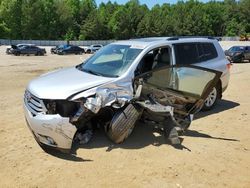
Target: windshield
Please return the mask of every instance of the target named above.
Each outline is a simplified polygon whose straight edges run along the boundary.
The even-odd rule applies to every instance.
[[[122,75],[130,66],[135,59],[140,53],[143,49],[134,48],[129,45],[124,45],[110,44],[101,49],[84,63],[78,66],[78,68],[82,71],[88,72],[89,73],[107,77],[118,77]]]

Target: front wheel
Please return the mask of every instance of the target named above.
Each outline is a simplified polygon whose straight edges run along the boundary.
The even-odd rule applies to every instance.
[[[109,125],[106,125],[105,130],[105,131],[107,135],[113,142],[118,144],[123,142],[132,132],[136,123],[139,118],[141,114],[141,110],[139,107],[132,104],[129,104],[126,108],[116,113],[113,117]]]
[[[14,55],[19,56],[20,56],[20,52],[15,52]]]
[[[207,111],[212,109],[215,105],[217,102],[219,98],[219,93],[220,91],[218,87],[214,87],[208,96],[206,100],[202,109],[203,111]]]

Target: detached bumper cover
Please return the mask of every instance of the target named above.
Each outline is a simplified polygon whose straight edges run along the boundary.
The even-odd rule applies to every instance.
[[[42,144],[56,148],[65,149],[71,149],[73,139],[75,134],[77,130],[75,126],[70,123],[69,122],[69,118],[64,118],[57,114],[55,115],[50,115],[38,114],[34,117],[24,104],[23,106],[25,114],[25,116],[28,125],[35,137],[38,142]]]

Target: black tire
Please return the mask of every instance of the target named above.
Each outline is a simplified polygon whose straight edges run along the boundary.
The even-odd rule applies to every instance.
[[[216,104],[221,95],[221,90],[219,84],[217,86],[213,88],[213,89],[207,98],[202,108],[202,111],[208,111],[212,109]]]
[[[87,53],[90,54],[91,52],[91,50],[87,50],[86,54]]]
[[[141,113],[141,109],[138,107],[132,104],[130,104],[122,111],[120,111],[115,114],[110,123],[105,129],[105,131],[107,135],[113,142],[118,144],[123,142],[132,132],[137,120],[140,118]]]
[[[234,63],[242,63],[244,59],[242,58],[234,61],[232,62]]]
[[[20,52],[15,52],[15,54],[13,55],[20,56]]]

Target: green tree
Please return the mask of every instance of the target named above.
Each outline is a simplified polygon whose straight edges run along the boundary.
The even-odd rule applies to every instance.
[[[0,38],[9,38],[10,34],[10,30],[4,22],[0,22]]]
[[[0,6],[0,17],[3,19],[2,28],[8,28],[9,34],[8,36],[12,39],[21,39],[23,38],[22,34],[22,30],[20,28],[22,21],[22,12],[23,0],[2,0]]]

